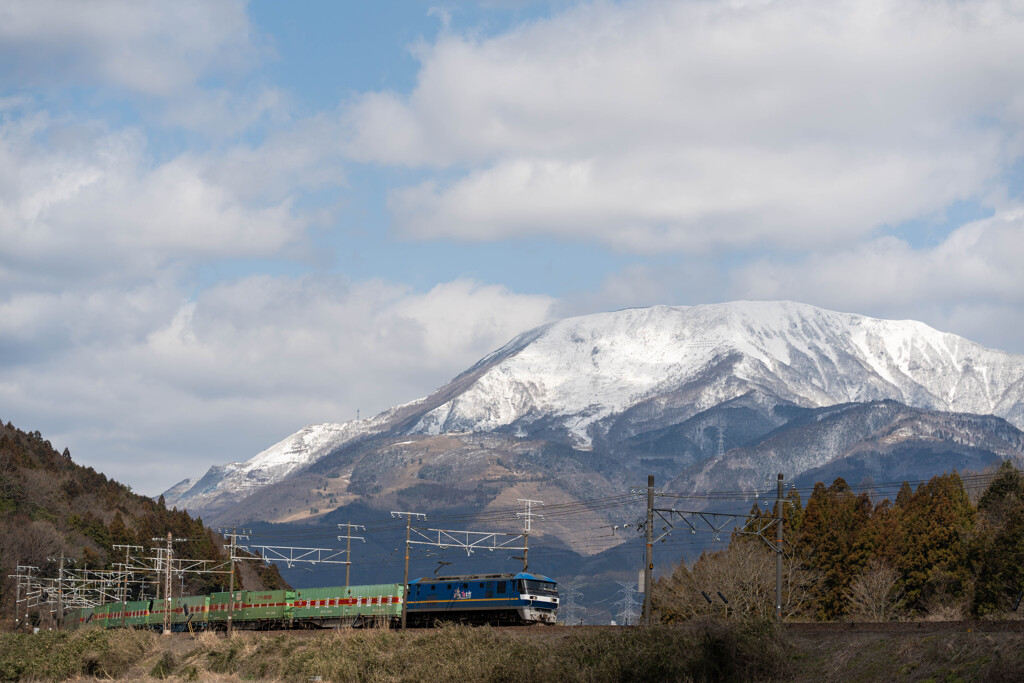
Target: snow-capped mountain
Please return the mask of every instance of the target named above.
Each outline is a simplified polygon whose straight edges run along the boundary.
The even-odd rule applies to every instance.
[[[589,448],[609,424],[609,419],[647,401],[685,391],[690,401],[688,412],[694,414],[755,389],[802,407],[820,407],[842,403],[893,399],[914,407],[1002,416],[1018,426],[1024,426],[1024,357],[987,349],[955,335],[943,333],[916,321],[891,321],[829,311],[793,302],[737,302],[689,307],[660,306],[572,318],[553,323],[523,335],[479,364],[488,367],[466,390],[425,414],[411,432],[430,434],[458,431],[488,431],[512,428],[526,433],[536,421],[558,425],[582,448]]]
[[[734,447],[748,445],[786,424],[796,411],[852,403],[892,400],[917,409],[998,416],[1024,428],[1024,357],[993,350],[917,322],[881,320],[789,302],[736,302],[688,307],[660,306],[569,318],[531,330],[485,358],[433,394],[359,423],[312,425],[246,462],[213,467],[199,482],[179,484],[164,495],[168,502],[197,512],[222,507],[269,485],[334,466],[338,481],[360,481],[359,490],[331,490],[334,497],[372,495],[368,481],[390,468],[411,467],[394,480],[395,491],[426,479],[441,446],[434,443],[414,459],[412,453],[423,441],[444,437],[464,448],[466,434],[495,434],[506,454],[536,452],[544,458],[561,450],[530,444],[551,444],[575,453],[591,453],[607,476],[630,477],[639,468],[670,478]],[[514,476],[514,472],[480,472],[481,482]]]
[[[167,505],[196,510],[213,510],[241,499],[261,488],[281,480],[294,471],[319,459],[331,451],[372,432],[374,421],[366,420],[341,424],[327,423],[307,426],[246,461],[213,466],[199,481],[186,480],[174,486],[163,494]]]

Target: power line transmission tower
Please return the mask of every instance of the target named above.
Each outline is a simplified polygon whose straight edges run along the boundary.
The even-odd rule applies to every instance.
[[[625,581],[617,581],[616,583],[622,587],[618,592],[623,594],[622,598],[614,603],[621,607],[618,616],[622,619],[625,626],[635,622],[636,608],[639,604],[636,599],[637,588],[633,582]]]
[[[517,518],[524,519],[524,532],[523,536],[524,540],[523,569],[525,573],[528,569],[528,541],[530,532],[532,528],[532,521],[534,516],[543,520],[543,515],[532,512],[532,505],[538,505],[542,507],[545,504],[541,501],[526,499],[517,499],[518,503],[525,506],[526,511],[521,513],[517,513]]]
[[[579,584],[578,580],[561,580],[558,585],[560,602],[559,607],[559,612],[562,617],[562,622],[566,624],[572,624],[576,622],[580,612],[585,612],[587,608],[577,605],[576,600],[580,597]]]
[[[210,573],[229,573],[229,607],[227,627],[228,638],[233,634],[233,613],[237,597],[234,590],[235,563],[244,560],[267,562],[283,562],[289,569],[296,563],[327,564],[349,564],[348,560],[339,560],[340,555],[346,551],[326,548],[258,545],[251,544],[239,545],[237,541],[241,538],[248,540],[253,530],[233,528],[230,533],[225,529],[218,529],[218,533],[231,541],[223,547],[229,549],[229,560],[212,568],[205,568],[196,571]],[[189,560],[195,565],[207,563],[214,564],[209,561]],[[231,567],[223,572],[221,567]],[[247,553],[247,555],[239,555],[239,551]],[[191,567],[182,571],[192,571]]]

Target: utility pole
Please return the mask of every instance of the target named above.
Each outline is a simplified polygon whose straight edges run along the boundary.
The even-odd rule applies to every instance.
[[[653,553],[653,527],[654,493],[654,475],[649,475],[647,487],[646,536],[645,562],[644,569],[644,596],[642,612],[642,620],[644,625],[650,625],[652,620],[652,595]]]
[[[235,562],[237,543],[237,539],[240,537],[248,539],[249,530],[243,530],[239,534],[237,527],[233,527],[230,534],[226,534],[223,529],[219,532],[230,538],[229,553],[230,551],[229,594],[229,611],[227,621],[227,637],[230,639],[233,633],[233,617],[235,598],[234,594],[235,576]]]
[[[75,563],[75,559],[65,557],[63,550],[59,558],[46,558],[50,561],[59,561],[59,573],[57,585],[57,629],[62,631],[64,618],[63,603],[64,570],[65,562]]]
[[[21,580],[20,571],[21,567],[20,564],[16,563],[16,590],[15,613],[14,631],[18,630],[20,620],[19,616],[21,597]]]
[[[122,585],[122,603],[121,626],[123,629],[126,624],[126,617],[128,589],[127,585],[128,577],[128,570],[130,559],[131,550],[143,551],[143,547],[128,545],[113,545],[114,550],[124,548],[126,552]]]
[[[165,596],[165,604],[163,624],[163,635],[170,635],[171,587],[172,546],[173,538],[172,533],[169,531],[166,536],[165,565],[165,584],[164,588]]]
[[[404,583],[402,604],[401,627],[404,631],[407,627],[407,610],[409,587],[409,562],[410,550],[411,528],[411,521],[414,516],[418,519],[426,520],[426,515],[422,513],[392,511],[391,516],[395,518],[403,516],[407,517],[407,523],[405,549],[404,578]]]
[[[195,540],[190,538],[174,538],[169,530],[165,538],[155,537],[150,540],[155,541],[166,540],[166,548],[153,548],[158,554],[157,562],[163,562],[157,568],[157,575],[156,582],[158,594],[156,600],[160,600],[159,589],[161,581],[159,575],[160,570],[164,572],[163,580],[164,588],[164,604],[163,635],[171,635],[170,623],[172,588],[171,578],[173,563],[173,542],[181,542]]]
[[[18,583],[19,589],[21,584],[21,571],[25,572],[25,606],[24,619],[22,623],[29,628],[29,596],[32,589],[32,571],[38,571],[38,567],[32,566],[23,566],[17,565],[18,579]],[[16,613],[18,608],[16,603]]]
[[[340,530],[344,526],[346,529],[346,561],[346,589],[349,585],[350,577],[351,555],[351,541],[353,537],[351,534],[353,529],[360,529],[365,531],[365,526],[358,525],[347,523],[337,525]],[[365,538],[356,536],[355,538],[363,541],[365,544]]]
[[[776,619],[782,620],[783,515],[783,475],[779,473],[777,488],[777,511],[771,518],[758,515],[679,510],[674,508],[653,507],[654,496],[670,498],[686,497],[654,492],[652,475],[648,477],[648,504],[646,530],[647,548],[647,560],[645,582],[644,621],[651,619],[651,574],[653,570],[652,551],[653,544],[671,534],[678,526],[691,532],[704,531],[713,532],[717,541],[721,533],[729,533],[729,526],[734,525],[731,530],[732,534],[759,536],[776,554]],[[653,538],[653,521],[655,513],[665,526],[663,532]],[[632,495],[639,495],[643,488],[631,488]]]
[[[62,550],[60,559],[58,589],[58,630],[63,630],[64,621],[63,602],[63,578],[65,558]]]
[[[517,513],[517,517],[525,519],[525,528],[523,536],[524,540],[523,572],[527,572],[528,568],[528,542],[529,534],[532,528],[532,521],[533,515],[543,519],[543,515],[535,515],[532,511],[532,506],[535,504],[543,506],[543,502],[541,501],[526,499],[517,499],[518,503],[525,505],[526,509],[526,513]]]
[[[784,481],[784,475],[779,472],[777,480],[777,498],[776,511],[777,521],[776,526],[777,530],[776,547],[776,620],[781,623],[782,619],[782,592],[783,570],[784,500],[783,501]]]

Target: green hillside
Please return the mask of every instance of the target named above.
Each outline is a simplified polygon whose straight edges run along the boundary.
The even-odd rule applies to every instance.
[[[59,564],[52,559],[63,555],[75,561],[67,566],[74,569],[107,569],[124,558],[122,551],[113,551],[113,545],[135,545],[148,549],[159,544],[151,539],[171,533],[176,538],[191,539],[174,545],[178,558],[225,560],[224,539],[185,512],[165,508],[162,498],[158,501],[133,493],[130,488],[90,468],[74,463],[67,448],[59,454],[39,432],[26,432],[0,421],[0,595],[0,615],[6,626],[13,622],[16,583],[10,576],[19,564],[37,567],[39,576],[56,577]],[[274,566],[266,567],[252,563],[240,563],[237,578],[242,587],[254,589],[285,587],[285,583]],[[183,586],[176,576],[174,590],[188,594],[214,591],[227,583],[227,575],[187,574]]]

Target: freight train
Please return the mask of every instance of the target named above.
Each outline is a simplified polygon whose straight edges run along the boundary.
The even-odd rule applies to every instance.
[[[234,629],[247,630],[316,629],[347,627],[392,627],[400,625],[404,600],[408,627],[427,627],[447,622],[474,624],[507,625],[554,624],[557,618],[558,598],[556,582],[544,576],[522,572],[517,574],[492,574],[423,578],[411,581],[407,587],[400,584],[383,584],[280,590],[219,592],[207,595],[174,597],[169,600],[147,600],[111,603],[71,611],[64,618],[65,629],[72,630],[91,625],[106,628],[127,627],[145,629],[163,629],[165,609],[170,609],[169,621],[172,631],[226,630],[230,615]]]

